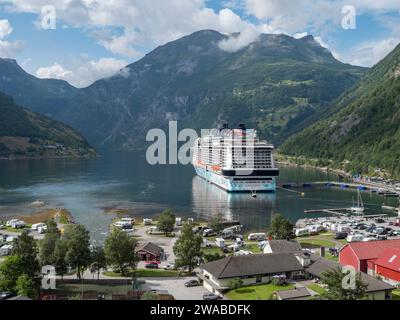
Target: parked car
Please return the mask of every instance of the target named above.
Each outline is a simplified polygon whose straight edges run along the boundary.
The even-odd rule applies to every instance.
[[[195,287],[200,285],[200,282],[197,280],[191,280],[184,283],[185,287]]]
[[[334,235],[334,239],[338,240],[345,239],[347,238],[348,234],[347,232],[336,232],[335,237]]]
[[[375,218],[375,222],[381,224],[381,223],[385,223],[385,220],[381,218],[377,218],[376,220]]]
[[[387,240],[387,236],[385,235],[378,235],[376,239],[379,240]]]
[[[147,263],[145,266],[145,268],[150,269],[158,269],[159,266],[158,263]]]
[[[174,264],[168,264],[164,266],[163,269],[166,270],[175,270],[176,268]]]
[[[222,299],[222,297],[218,295],[212,293],[208,293],[203,295],[203,300],[218,300]]]

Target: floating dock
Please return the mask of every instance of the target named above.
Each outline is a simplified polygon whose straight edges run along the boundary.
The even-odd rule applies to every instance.
[[[395,187],[373,183],[344,182],[332,181],[318,181],[314,182],[292,183],[282,183],[278,185],[280,188],[285,189],[308,188],[325,186],[323,187],[337,187],[341,189],[350,189],[367,190],[378,194],[387,197],[400,197],[400,191],[396,190]]]

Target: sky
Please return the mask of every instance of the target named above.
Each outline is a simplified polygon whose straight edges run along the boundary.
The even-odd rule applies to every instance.
[[[370,67],[377,63],[400,43],[400,0],[192,0],[0,0],[0,57],[16,59],[23,69],[39,78],[50,78],[63,79],[77,87],[86,87],[98,79],[111,76],[125,66],[138,60],[156,47],[201,29],[212,29],[228,34],[240,32],[240,36],[220,43],[221,50],[236,51],[257,40],[260,33],[282,33],[299,38],[306,35],[313,35],[320,44],[330,50],[338,60],[351,64]]]

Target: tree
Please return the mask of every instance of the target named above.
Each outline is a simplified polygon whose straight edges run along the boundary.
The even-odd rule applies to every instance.
[[[62,239],[59,239],[56,244],[55,247],[53,256],[54,266],[56,270],[57,275],[60,275],[62,279],[63,277],[68,271],[68,265],[66,260],[66,256],[68,249],[66,240]]]
[[[18,279],[24,272],[24,267],[23,260],[19,255],[14,255],[6,258],[2,264],[0,264],[0,291],[16,293],[16,284]]]
[[[19,276],[16,282],[16,291],[18,295],[28,297],[33,299],[36,298],[36,288],[34,280],[31,278],[26,274],[21,274],[23,275]]]
[[[129,236],[124,232],[118,228],[114,228],[113,230],[105,242],[104,250],[106,258],[107,263],[111,265],[117,266],[121,272],[125,276],[127,273],[127,267],[135,268],[136,259],[136,255],[135,250],[137,243],[135,239]]]
[[[174,230],[174,229],[176,218],[175,216],[170,209],[163,211],[159,218],[157,224],[157,228],[161,231],[163,231],[166,235]]]
[[[63,238],[66,242],[67,251],[66,254],[66,261],[72,268],[76,269],[78,279],[81,279],[82,272],[86,269],[90,262],[90,237],[89,232],[84,226],[80,225],[68,225],[65,229]]]
[[[142,300],[159,300],[159,299],[158,295],[153,292],[149,291],[144,293],[143,293],[141,297],[139,298]]]
[[[237,292],[239,288],[240,289],[243,285],[243,280],[239,278],[235,278],[229,281],[229,287],[231,290],[235,290],[235,292]]]
[[[223,215],[220,213],[217,214],[217,215],[211,218],[208,224],[208,227],[212,229],[216,232],[218,233],[224,229],[224,223],[223,225],[224,220]]]
[[[174,253],[176,257],[175,263],[177,267],[183,267],[188,269],[189,273],[191,273],[196,265],[200,260],[202,256],[201,246],[202,242],[202,236],[194,234],[191,224],[185,223],[182,229],[182,233],[176,242],[173,248]]]
[[[340,267],[338,267],[327,271],[323,273],[321,279],[328,287],[324,294],[320,295],[323,299],[334,300],[356,300],[365,299],[366,295],[367,284],[362,282],[360,273],[355,274],[354,284],[354,288],[348,288],[342,284],[348,282],[343,278],[353,276],[349,273],[344,273]]]
[[[38,252],[36,241],[33,237],[30,236],[27,232],[23,232],[19,237],[14,240],[13,248],[12,253],[14,255],[18,255],[21,259],[23,267],[24,273],[31,277],[35,277],[39,273],[40,269],[39,262],[37,258]]]
[[[60,235],[60,232],[57,225],[56,221],[54,219],[50,219],[46,221],[46,223],[47,229],[46,234],[56,234]]]
[[[56,244],[60,237],[60,235],[56,233],[46,233],[45,237],[41,240],[39,242],[39,260],[42,266],[49,265],[53,265],[54,263],[54,252],[56,245]]]
[[[276,240],[290,240],[295,238],[295,236],[293,232],[294,226],[288,219],[284,218],[281,214],[277,214],[273,219],[269,228],[268,232],[269,236]]]
[[[90,271],[93,273],[97,272],[97,278],[99,279],[101,269],[106,269],[107,267],[107,263],[105,253],[103,247],[99,246],[96,246],[92,249],[91,254],[91,266]]]

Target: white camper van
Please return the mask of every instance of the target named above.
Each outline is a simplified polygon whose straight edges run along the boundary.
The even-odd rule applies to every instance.
[[[296,237],[308,236],[310,234],[309,229],[305,228],[300,228],[302,229],[296,229],[295,232]]]
[[[266,239],[266,234],[264,233],[251,233],[250,235],[249,233],[248,240],[251,241],[261,241]]]
[[[364,240],[364,236],[360,234],[353,234],[355,235],[350,235],[346,238],[347,242],[362,242]]]

